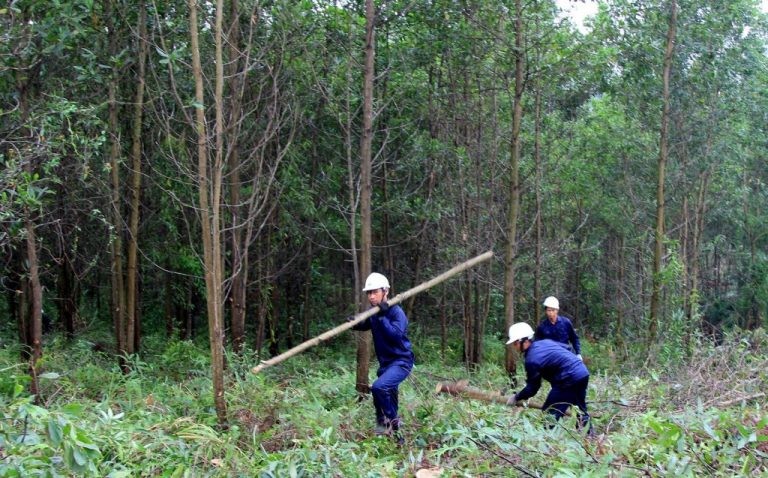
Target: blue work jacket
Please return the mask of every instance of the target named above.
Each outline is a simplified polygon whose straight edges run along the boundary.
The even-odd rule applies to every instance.
[[[371,330],[376,354],[380,367],[387,367],[396,362],[412,367],[414,362],[414,357],[411,344],[407,336],[408,320],[402,308],[397,304],[389,307],[386,313],[380,312],[373,316],[366,319],[352,328],[356,330]]]
[[[573,352],[577,355],[581,353],[580,341],[571,322],[568,318],[558,315],[555,323],[553,324],[546,318],[540,323],[535,332],[536,339],[549,339],[566,344],[571,344]]]
[[[555,388],[567,388],[589,376],[589,372],[583,362],[563,344],[549,339],[535,339],[525,352],[526,385],[523,390],[516,394],[516,400],[525,400],[535,395],[541,387],[542,379],[547,380]]]

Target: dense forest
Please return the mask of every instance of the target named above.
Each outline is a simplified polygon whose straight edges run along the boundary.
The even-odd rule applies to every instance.
[[[555,295],[583,338],[585,361],[599,379],[590,398],[633,397],[615,406],[647,408],[630,417],[656,434],[665,450],[677,448],[692,425],[650,414],[654,400],[664,396],[677,409],[748,403],[726,400],[726,391],[749,398],[765,388],[768,311],[768,13],[759,0],[603,0],[583,25],[575,25],[553,0],[167,0],[14,0],[0,7],[0,340],[4,418],[0,442],[0,476],[75,474],[177,476],[399,476],[436,463],[458,465],[444,476],[490,476],[501,465],[509,476],[550,476],[558,472],[515,459],[493,425],[506,417],[537,438],[535,416],[511,419],[501,406],[430,397],[436,379],[469,375],[489,388],[516,387],[523,377],[518,355],[503,343],[514,322],[539,323],[544,296]],[[422,377],[409,382],[410,422],[433,423],[432,429],[406,436],[410,451],[355,444],[366,420],[366,384],[375,370],[369,333],[348,333],[261,375],[249,368],[320,334],[367,308],[362,282],[373,271],[390,279],[395,296],[489,250],[494,257],[403,301]],[[708,421],[686,443],[734,451],[727,461],[694,460],[706,452],[660,458],[649,444],[644,458],[627,458],[617,441],[558,467],[567,477],[591,463],[595,474],[766,473],[768,420],[757,407],[738,417],[720,410],[724,432]],[[113,426],[138,405],[166,422],[133,416],[131,449],[99,426]],[[624,456],[625,469],[595,457],[601,454]],[[149,453],[154,439],[179,454]],[[124,468],[135,452],[147,468]],[[271,458],[248,462],[254,449]],[[550,453],[544,434],[537,453]],[[473,448],[469,458],[455,455],[463,447]],[[207,442],[204,450],[180,442]]]

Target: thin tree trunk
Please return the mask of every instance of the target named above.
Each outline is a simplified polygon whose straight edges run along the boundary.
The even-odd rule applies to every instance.
[[[31,378],[30,391],[32,395],[39,396],[39,386],[37,370],[38,361],[42,356],[42,289],[40,281],[37,248],[37,240],[34,225],[30,217],[32,211],[27,211],[27,218],[25,222],[26,236],[26,258],[28,270],[28,280],[30,296],[28,322],[29,329],[28,346],[30,351],[29,362],[29,370]],[[30,162],[26,170],[31,176],[32,170]]]
[[[226,403],[224,399],[224,355],[223,302],[223,258],[220,226],[221,222],[221,203],[224,161],[223,155],[225,138],[224,133],[223,98],[224,77],[223,44],[223,18],[224,4],[223,0],[216,0],[215,35],[216,50],[215,57],[215,93],[214,97],[216,122],[215,126],[216,148],[212,182],[211,251],[211,259],[214,299],[213,304],[215,312],[213,316],[209,315],[209,327],[214,395],[214,400],[219,426],[227,427],[227,414]]]
[[[164,288],[163,299],[163,311],[165,327],[166,337],[170,339],[173,335],[174,329],[174,320],[175,312],[174,301],[173,282],[171,273],[165,272],[163,275]]]
[[[140,7],[138,30],[138,42],[139,46],[138,59],[138,75],[136,79],[136,92],[134,102],[131,155],[132,159],[131,184],[131,196],[127,260],[126,297],[126,353],[131,354],[138,352],[135,347],[136,339],[138,296],[138,231],[139,227],[142,159],[142,145],[143,101],[145,86],[145,66],[148,46],[146,24],[146,9],[143,2]]]
[[[517,224],[519,213],[520,196],[519,165],[521,146],[520,132],[523,113],[522,106],[522,99],[524,88],[523,28],[522,13],[522,0],[515,0],[515,75],[513,113],[510,147],[510,169],[509,186],[510,200],[507,217],[507,228],[504,263],[505,271],[504,296],[505,326],[507,330],[515,321],[514,299],[515,295],[515,264],[517,244]],[[507,346],[505,352],[505,369],[508,375],[514,380],[516,369],[516,358],[515,353],[511,346]]]
[[[67,338],[71,340],[74,336],[75,330],[75,322],[77,313],[78,305],[79,286],[77,284],[77,279],[71,262],[62,245],[61,252],[61,263],[59,267],[59,274],[57,283],[58,295],[59,300],[57,306],[60,324],[62,324]],[[64,240],[67,235],[61,238]]]
[[[439,307],[440,313],[440,327],[441,349],[441,359],[445,360],[448,343],[448,330],[446,308],[446,297],[445,286],[441,290],[441,296],[440,301],[441,307]]]
[[[624,319],[627,309],[625,305],[625,263],[624,240],[624,236],[618,236],[616,243],[616,254],[617,282],[614,295],[616,318],[616,343],[623,356],[626,356],[626,350],[624,341],[625,327]]]
[[[20,319],[25,330],[20,331],[26,339],[22,344],[22,354],[27,355],[30,375],[31,379],[30,392],[37,397],[39,389],[37,370],[37,363],[42,355],[42,288],[39,275],[39,271],[36,230],[33,219],[37,214],[28,206],[23,207],[23,221],[26,238],[24,254],[25,267],[27,272],[26,277],[21,280],[22,284],[26,283],[26,287],[22,285],[22,303],[24,307],[20,311]],[[29,68],[21,68],[16,71],[16,89],[18,96],[18,106],[20,113],[19,121],[21,125],[20,134],[25,140],[31,140],[31,133],[27,125],[30,113],[29,98],[29,91],[35,75],[29,72]],[[24,159],[23,169],[30,179],[37,173],[34,163],[37,159],[31,153]]]
[[[270,280],[276,267],[274,263],[275,259],[273,254],[266,254],[259,258],[255,269],[256,277],[262,278],[257,289],[258,304],[257,308],[258,321],[256,339],[256,350],[259,357],[264,356],[262,352],[266,343],[269,352],[274,356],[277,352],[274,343],[275,338],[272,334],[272,317],[274,313],[270,304],[275,304],[276,297],[272,290],[277,287],[274,280]],[[257,250],[272,250],[273,234],[276,228],[276,208],[272,208],[270,213],[266,220],[265,234],[259,235],[260,246]]]
[[[424,264],[428,263],[430,255],[431,249],[427,243],[429,237],[426,233],[429,224],[429,220],[425,218],[421,223],[419,228],[417,245],[415,257],[416,262],[414,266],[414,283],[419,283],[421,279],[421,272]],[[433,78],[433,68],[429,69],[429,80],[428,84],[431,86],[428,99],[428,108],[429,114],[427,120],[431,140],[437,140],[438,136],[437,123],[436,119],[437,113],[434,106],[434,93],[433,89],[436,88]],[[436,184],[437,175],[435,170],[436,164],[435,158],[430,155],[425,159],[429,165],[427,196],[425,202],[429,204],[431,200]],[[404,307],[407,317],[411,318],[413,314],[415,302],[415,296],[408,300]]]
[[[221,149],[223,141],[223,126],[221,106],[223,77],[221,41],[221,20],[223,4],[222,0],[217,0],[215,33],[216,37],[216,84],[215,88],[216,116],[216,142],[217,150],[212,170],[212,177],[208,176],[208,151],[204,102],[203,75],[200,58],[197,17],[197,0],[189,0],[190,40],[193,74],[195,85],[195,97],[197,105],[195,110],[197,137],[198,171],[198,188],[204,256],[204,269],[207,297],[206,296],[211,356],[214,403],[219,424],[225,427],[227,420],[223,381],[223,354],[221,261],[220,219],[221,175]],[[209,187],[211,188],[209,200]]]
[[[126,350],[126,304],[123,262],[123,245],[122,236],[124,231],[121,200],[120,169],[121,165],[120,156],[120,139],[118,119],[117,93],[119,72],[117,67],[113,66],[109,87],[109,121],[110,154],[109,152],[111,191],[111,212],[110,216],[113,236],[111,243],[110,300],[110,308],[119,364],[122,370],[127,373],[126,364],[124,360]],[[108,1],[105,17],[108,23],[109,44],[110,54],[114,56],[118,53],[117,41],[118,37],[114,21],[114,1]]]
[[[462,295],[462,300],[464,323],[463,339],[464,349],[464,361],[469,370],[473,370],[476,364],[473,361],[475,354],[474,347],[475,343],[472,338],[473,334],[475,319],[472,309],[472,280],[470,274],[467,273],[461,287]]]
[[[535,119],[534,152],[535,170],[534,181],[535,203],[535,243],[533,281],[532,317],[536,320],[540,310],[541,288],[541,269],[542,247],[542,198],[541,194],[542,180],[541,135],[541,94],[539,77],[538,75],[536,80],[535,103]]]
[[[7,260],[9,265],[5,283],[6,291],[7,309],[11,317],[11,321],[16,323],[17,327],[17,335],[20,344],[26,343],[26,327],[23,327],[22,320],[21,306],[20,303],[23,299],[21,278],[19,272],[20,268],[19,259],[17,253],[12,250]],[[26,357],[22,356],[25,361]]]
[[[227,145],[228,156],[229,192],[230,211],[232,224],[231,243],[231,271],[232,277],[230,306],[231,306],[231,341],[234,352],[240,352],[245,340],[247,261],[247,245],[243,239],[243,218],[241,200],[241,184],[239,146],[239,125],[242,119],[242,105],[241,88],[242,78],[240,72],[240,17],[238,0],[230,0],[229,22],[230,26],[228,37],[229,51],[228,69],[230,97],[229,130]]]
[[[711,171],[708,168],[701,176],[694,216],[691,245],[690,249],[691,261],[689,274],[690,278],[691,297],[689,301],[691,305],[691,319],[695,315],[694,310],[698,307],[697,300],[699,294],[700,266],[700,243],[704,228],[704,220],[706,213],[706,193],[708,189]]]
[[[30,337],[30,314],[29,303],[30,295],[28,278],[20,275],[18,285],[16,306],[17,328],[20,346],[20,357],[22,361],[29,361],[31,354],[31,350],[29,345],[32,341]]]
[[[655,342],[657,334],[658,323],[661,313],[661,273],[664,250],[665,220],[665,170],[668,157],[668,127],[670,112],[670,78],[676,31],[677,5],[675,0],[670,0],[670,13],[663,67],[663,85],[662,98],[663,106],[660,133],[660,151],[657,168],[658,179],[656,200],[657,204],[654,256],[652,274],[652,291],[650,307],[650,318],[648,340],[649,345]]]
[[[421,273],[424,264],[428,263],[431,255],[431,247],[427,244],[428,236],[426,232],[429,225],[429,220],[425,218],[421,223],[419,229],[416,252],[415,257],[416,261],[414,265],[414,283],[419,283],[422,277]],[[425,202],[429,203],[436,185],[436,174],[433,168],[434,161],[430,160],[430,166],[427,195]],[[406,316],[412,319],[415,302],[415,295],[409,299],[405,305]]]
[[[371,208],[372,182],[371,178],[372,172],[371,156],[373,129],[373,95],[375,44],[375,9],[373,0],[365,0],[365,7],[366,15],[364,72],[363,79],[363,120],[360,151],[360,180],[361,184],[360,201],[361,234],[360,269],[360,284],[372,272],[372,238],[371,231],[372,227]],[[369,331],[358,333],[356,380],[356,389],[358,393],[363,394],[369,391],[368,379],[371,336]]]

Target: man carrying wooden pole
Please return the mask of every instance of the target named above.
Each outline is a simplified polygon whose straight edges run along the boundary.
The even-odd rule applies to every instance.
[[[354,326],[354,330],[363,331],[371,330],[376,355],[379,363],[377,377],[371,387],[376,417],[376,425],[373,432],[377,435],[394,435],[398,442],[402,444],[402,436],[399,432],[401,425],[401,419],[398,413],[399,393],[399,386],[410,374],[414,364],[414,354],[407,333],[409,321],[400,305],[389,305],[387,301],[390,288],[389,280],[383,275],[375,272],[368,276],[363,289],[371,306],[378,307],[379,312]]]
[[[269,367],[277,364],[291,357],[300,353],[313,346],[317,345],[353,327],[357,324],[374,315],[380,311],[379,307],[373,307],[366,311],[354,316],[354,319],[325,332],[292,348],[285,352],[270,359],[262,361],[260,364],[252,368],[252,372],[256,374]],[[389,306],[397,304],[454,276],[478,264],[490,259],[494,256],[492,250],[487,252],[456,266],[432,279],[402,293],[387,301]]]

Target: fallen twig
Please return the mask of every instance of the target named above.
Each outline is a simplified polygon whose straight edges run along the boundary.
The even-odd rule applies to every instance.
[[[764,397],[765,393],[761,392],[752,395],[740,397],[725,401],[719,402],[718,405],[720,407],[725,407],[743,401],[748,401]]]
[[[496,456],[501,459],[505,461],[518,471],[526,476],[533,477],[537,477],[538,475],[532,473],[516,464],[511,460],[502,454],[495,451],[485,444],[470,437],[468,439]]]

